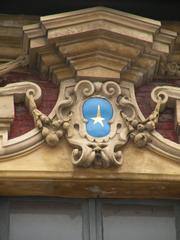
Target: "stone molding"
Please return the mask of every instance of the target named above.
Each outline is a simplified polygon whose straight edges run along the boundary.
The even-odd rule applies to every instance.
[[[58,100],[48,117],[37,109],[41,94],[39,87],[29,82],[22,86],[8,85],[0,89],[0,100],[7,97],[3,102],[9,103],[2,107],[10,106],[0,119],[0,195],[79,197],[143,198],[180,199],[180,144],[167,140],[155,130],[159,115],[166,106],[176,109],[176,127],[178,135],[180,122],[179,114],[179,89],[166,86],[156,87],[152,93],[152,103],[155,108],[151,115],[145,119],[136,101],[135,91],[136,87],[150,82],[152,78],[158,76],[160,67],[163,63],[166,70],[166,63],[173,61],[174,47],[178,38],[176,33],[164,29],[160,22],[105,8],[95,8],[43,17],[39,24],[24,27],[24,49],[20,51],[29,57],[29,66],[32,71],[36,70],[51,81],[55,82],[59,91]],[[117,114],[112,121],[112,132],[110,137],[106,136],[105,149],[89,137],[82,127],[87,123],[82,114],[82,102],[94,96],[106,98],[111,103]],[[10,140],[8,138],[8,131],[14,117],[13,101],[25,103],[33,117],[36,128],[21,136]],[[81,149],[87,147],[91,149],[83,154]],[[121,145],[114,148],[117,138]],[[102,157],[101,164],[96,160]],[[106,88],[109,84],[115,86]],[[36,94],[30,89],[34,88]],[[12,94],[7,96],[8,91]],[[89,142],[94,144],[89,146]]]
[[[12,156],[14,156],[28,150],[29,148],[33,148],[38,144],[39,146],[41,138],[40,139],[37,135],[37,130],[33,130],[28,133],[14,139],[8,140],[8,132],[11,124],[14,118],[14,103],[26,102],[27,94],[28,96],[29,92],[33,92],[34,96],[34,101],[38,103],[40,101],[41,97],[41,90],[39,86],[34,83],[30,82],[22,82],[18,83],[15,83],[9,84],[4,87],[0,87],[0,96],[1,104],[5,106],[7,110],[3,113],[6,113],[6,116],[1,115],[0,118],[0,125],[1,129],[0,134],[0,140],[2,137],[2,141],[0,141],[0,158],[6,158]],[[4,125],[2,128],[2,124]]]
[[[97,79],[106,80],[106,79],[119,81],[119,79],[132,82],[137,86],[139,86],[151,80],[158,71],[161,61],[166,62],[168,56],[173,50],[176,38],[178,33],[163,29],[160,22],[144,18],[114,10],[102,7],[98,7],[68,13],[58,14],[40,18],[40,23],[23,27],[24,39],[24,52],[30,56],[30,65],[32,69],[36,69],[42,75],[58,83],[65,79],[71,78],[84,79]]]
[[[96,8],[49,16],[40,18],[41,24],[35,24],[23,27],[24,39],[24,52],[29,57],[25,57],[25,64],[27,64],[26,59],[29,59],[30,68],[38,70],[40,74],[44,75],[52,80],[57,82],[60,90],[59,96],[56,104],[49,117],[42,114],[36,107],[35,100],[33,94],[26,94],[26,103],[33,115],[37,128],[18,138],[11,140],[7,140],[7,144],[3,144],[1,157],[9,156],[9,154],[18,154],[33,148],[32,143],[35,146],[41,145],[44,136],[46,141],[50,145],[56,145],[64,133],[64,131],[68,132],[70,127],[68,122],[59,113],[60,106],[72,104],[72,99],[66,99],[62,92],[66,83],[71,82],[69,87],[74,89],[75,94],[77,99],[81,93],[76,93],[78,87],[82,82],[87,83],[95,89],[101,88],[99,94],[103,96],[103,88],[110,83],[120,89],[129,100],[128,106],[132,105],[137,118],[135,123],[123,113],[119,116],[119,120],[126,130],[131,135],[131,139],[140,146],[147,146],[159,153],[164,154],[166,148],[167,155],[176,160],[180,157],[179,149],[179,145],[163,138],[163,137],[154,130],[158,118],[159,112],[163,104],[170,104],[172,98],[178,100],[176,93],[179,90],[170,90],[163,88],[163,102],[168,96],[169,100],[163,103],[158,103],[152,115],[145,119],[138,107],[133,88],[151,80],[158,71],[161,62],[168,60],[169,55],[172,51],[177,35],[175,32],[169,31],[162,28],[160,22],[151,20],[114,10],[105,8],[98,7]],[[28,89],[24,86],[17,85],[17,90],[18,94],[14,92],[16,88],[14,85],[8,85],[0,90],[1,97],[7,91],[15,96],[16,101],[22,101],[21,96],[21,89],[23,98],[25,93]],[[8,69],[2,65],[2,69],[9,71],[20,62],[24,64],[24,58],[19,58],[16,63],[10,61]],[[75,149],[72,155],[76,158],[81,155],[81,151]],[[154,102],[157,98],[156,89],[152,94]],[[125,144],[127,141],[127,132],[122,138]],[[110,156],[109,159],[113,159],[117,160],[115,156]],[[11,151],[4,149],[9,149],[13,146]],[[121,165],[121,159],[117,165]],[[20,100],[16,97],[16,95],[19,95]],[[118,152],[119,158],[122,153]],[[109,94],[108,98],[112,98]]]

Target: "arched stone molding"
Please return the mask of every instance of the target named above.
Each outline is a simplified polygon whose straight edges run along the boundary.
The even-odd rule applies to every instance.
[[[174,142],[164,137],[156,131],[152,131],[154,132],[151,132],[151,142],[147,143],[147,148],[157,153],[158,154],[162,155],[176,161],[180,162],[180,144]],[[165,107],[166,106],[175,108],[178,100],[179,100],[180,96],[180,89],[175,87],[167,86],[160,86],[162,87],[157,87],[151,92],[152,101],[156,103],[157,101],[158,95],[163,95],[162,111]],[[140,109],[137,103],[135,94],[134,89],[132,86],[130,92],[131,98],[136,107],[138,116],[142,122],[146,119],[145,118]],[[126,82],[125,85],[127,84]]]
[[[20,82],[18,83],[13,83],[0,88],[0,98],[1,106],[0,127],[1,131],[0,132],[0,140],[1,138],[0,145],[0,158],[4,159],[4,158],[17,155],[25,151],[28,151],[29,148],[32,148],[36,146],[41,141],[41,137],[39,135],[37,130],[35,129],[26,134],[23,135],[14,139],[8,140],[8,132],[10,128],[10,126],[15,116],[14,115],[14,103],[19,103],[23,102],[25,105],[28,92],[33,92],[35,103],[36,101],[38,105],[38,103],[41,99],[41,89],[37,84],[30,82]]]

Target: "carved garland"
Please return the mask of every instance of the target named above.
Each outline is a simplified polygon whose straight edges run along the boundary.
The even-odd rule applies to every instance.
[[[137,120],[137,116],[133,119],[129,119],[123,112],[121,113],[127,124],[128,128],[129,136],[138,147],[143,147],[147,145],[147,143],[149,143],[151,142],[151,138],[150,133],[155,130],[157,122],[158,122],[160,110],[162,109],[163,97],[164,96],[160,95],[157,98],[157,103],[155,108],[153,112],[144,120]]]
[[[72,161],[74,165],[86,167],[93,166],[103,167],[116,166],[120,166],[123,160],[121,150],[122,146],[130,139],[139,147],[143,147],[147,145],[149,149],[174,160],[180,162],[180,145],[165,138],[155,130],[155,126],[158,120],[159,112],[164,110],[165,106],[171,107],[175,107],[180,98],[180,92],[179,88],[167,86],[156,87],[151,94],[152,99],[156,104],[155,110],[149,117],[145,119],[137,105],[134,92],[133,84],[122,81],[120,87],[116,82],[108,81],[104,83],[98,82],[92,82],[85,80],[78,83],[71,79],[62,83],[60,89],[59,98],[50,115],[46,116],[38,110],[35,102],[40,101],[41,92],[40,88],[35,84],[30,82],[25,82],[10,84],[4,87],[0,88],[0,97],[7,96],[14,96],[9,98],[10,101],[21,102],[25,102],[33,116],[35,122],[36,128],[25,134],[17,138],[8,140],[7,135],[9,123],[13,120],[10,114],[10,119],[4,119],[8,122],[4,126],[4,120],[2,117],[1,125],[5,130],[1,131],[1,136],[2,140],[0,150],[0,159],[5,159],[29,151],[43,143],[43,137],[49,146],[56,146],[62,137],[65,137],[73,147],[72,156]],[[106,99],[111,103],[114,113],[112,118],[108,122],[111,132],[102,138],[95,138],[88,134],[86,130],[87,120],[82,113],[82,107],[84,102],[94,97]]]
[[[89,167],[92,166],[99,167],[120,166],[123,160],[122,156],[121,147],[126,144],[129,138],[139,147],[143,147],[151,141],[150,133],[153,131],[158,120],[159,114],[163,100],[161,95],[158,96],[157,104],[152,114],[146,119],[142,121],[137,117],[135,106],[131,100],[127,98],[127,96],[123,95],[120,87],[116,82],[108,81],[104,83],[98,82],[91,82],[87,80],[79,81],[73,88],[67,88],[65,92],[64,97],[59,103],[56,108],[55,118],[51,119],[39,111],[34,100],[34,95],[33,91],[29,91],[26,95],[29,109],[33,116],[36,127],[40,129],[43,137],[48,145],[52,146],[56,146],[63,135],[74,148],[72,152],[72,163],[77,166]],[[109,122],[111,129],[110,133],[107,136],[98,138],[91,136],[87,133],[86,128],[87,119],[85,119],[82,113],[82,104],[91,97],[99,97],[103,99],[108,99],[112,105],[114,113],[112,118]]]

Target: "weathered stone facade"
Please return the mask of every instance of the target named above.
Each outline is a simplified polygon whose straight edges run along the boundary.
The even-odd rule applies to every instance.
[[[0,66],[0,100],[8,110],[5,117],[1,112],[0,119],[0,191],[1,195],[38,195],[80,197],[86,197],[155,198],[180,198],[180,170],[179,117],[180,84],[178,67],[180,56],[178,51],[179,47],[179,36],[177,32],[171,30],[171,25],[121,12],[105,8],[94,8],[55,15],[40,18],[34,17],[15,18],[14,23],[8,22],[8,16],[3,19],[0,31],[0,44],[2,64]],[[87,99],[95,96],[108,99],[115,110],[114,117],[111,122],[111,131],[108,137],[98,139],[90,137],[85,130],[85,122],[81,116],[81,105]],[[22,25],[23,27],[23,48],[20,44]],[[31,82],[35,84],[32,92]],[[3,32],[8,27],[9,31]],[[8,95],[8,100],[4,100]],[[15,102],[15,107],[11,106]]]

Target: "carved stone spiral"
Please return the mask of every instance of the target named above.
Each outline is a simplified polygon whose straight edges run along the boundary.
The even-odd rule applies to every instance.
[[[70,114],[69,109],[73,104],[73,98],[70,96],[68,96],[68,98],[62,101],[61,102],[57,108],[56,110],[56,114],[59,120],[66,122],[70,121],[71,117],[71,112]]]
[[[109,81],[108,81],[104,83],[102,87],[102,91],[107,97],[111,97],[115,95],[118,96],[121,94],[121,89],[119,85],[115,82]]]
[[[95,91],[95,87],[93,83],[87,80],[83,80],[78,83],[77,84],[74,89],[74,91],[77,97],[77,93],[79,97],[80,95],[82,99],[83,98],[91,96]]]
[[[129,121],[135,119],[136,116],[136,112],[134,104],[126,97],[124,96],[120,98],[119,97],[118,104],[122,109],[125,114],[126,112],[127,118],[128,116]]]
[[[25,98],[26,95],[27,97],[29,93],[32,93],[33,95],[33,97],[36,102],[39,101],[40,101],[42,93],[41,89],[37,84],[30,82],[20,82],[18,83],[14,83],[8,84],[4,87],[0,87],[0,96],[4,96],[8,94],[9,95],[14,95],[15,103],[17,103],[24,102]]]
[[[89,148],[88,146],[84,145],[83,147],[75,148],[72,152],[72,162],[75,166],[90,167],[95,158],[95,151],[94,153],[93,149]]]

